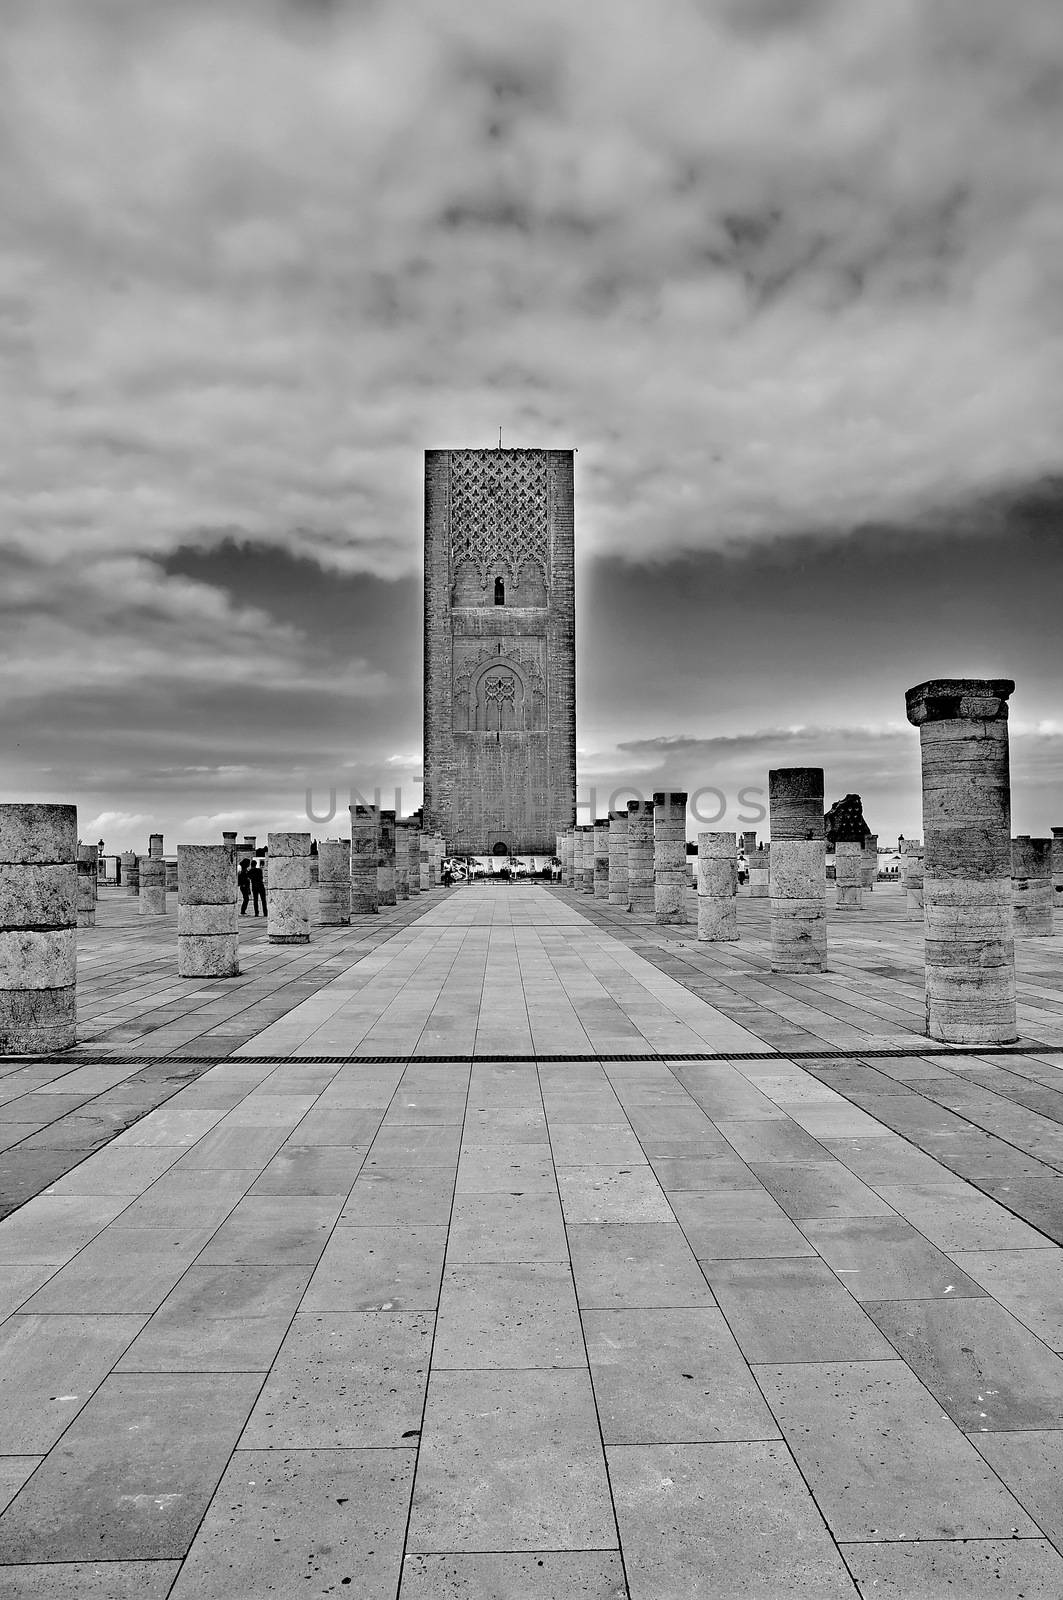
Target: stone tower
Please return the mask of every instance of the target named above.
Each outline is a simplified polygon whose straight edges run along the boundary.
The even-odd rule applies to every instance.
[[[425,586],[424,827],[441,832],[454,854],[489,854],[501,846],[511,854],[554,854],[557,833],[575,819],[575,709],[573,451],[489,448],[425,452]]]

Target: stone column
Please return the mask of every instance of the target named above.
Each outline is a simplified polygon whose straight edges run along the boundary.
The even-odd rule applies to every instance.
[[[659,924],[681,924],[687,922],[686,903],[686,890],[688,882],[685,830],[687,798],[686,792],[660,792],[653,795],[655,921]]]
[[[913,840],[903,840],[901,848],[902,883],[906,898],[906,920],[922,922],[924,902],[923,889],[924,852],[922,842]]]
[[[318,856],[318,908],[320,922],[330,926],[348,924],[350,912],[350,846],[346,840],[326,840],[319,843]]]
[[[235,857],[238,847],[238,838],[236,829],[229,831],[223,831],[223,837],[222,841],[225,846],[233,850]]]
[[[433,873],[434,867],[430,835],[422,830],[418,835],[418,875],[420,892],[427,893],[433,886]]]
[[[745,831],[742,835],[742,844],[743,852],[748,863],[751,857],[755,853],[757,846],[757,836],[755,831]]]
[[[823,769],[798,768],[769,770],[769,816],[771,836],[770,881],[771,967],[775,972],[802,973],[823,972],[826,962],[824,781]]]
[[[837,908],[842,909],[863,910],[864,849],[859,842],[838,840],[835,846],[835,878],[837,889]]]
[[[139,858],[139,877],[140,881],[139,912],[140,916],[160,916],[165,914],[167,908],[166,895],[166,864],[161,855],[150,854]]]
[[[135,852],[123,852],[120,857],[123,883],[127,895],[134,896],[139,895],[139,873],[138,858]]]
[[[1052,878],[1055,904],[1063,906],[1063,827],[1052,827],[1051,858]]]
[[[394,810],[381,809],[379,813],[378,856],[377,882],[378,886],[378,901],[380,906],[393,906],[397,904],[396,877],[396,814]]]
[[[906,692],[907,719],[919,729],[922,765],[924,853],[924,902],[927,1030],[930,1037],[948,1043],[976,1045],[1011,1042],[1017,1037],[1016,1023],[1010,820],[1010,775],[1007,719],[1011,680],[931,680]]]
[[[256,835],[245,835],[240,848],[240,854],[245,855],[254,856],[256,851]]]
[[[77,927],[95,927],[98,892],[98,846],[79,844],[77,855]]]
[[[308,944],[310,937],[310,909],[311,897],[310,852],[311,836],[309,832],[270,832],[267,837],[268,857],[270,864],[270,881],[267,898],[268,942],[272,944]]]
[[[571,826],[563,831],[561,839],[562,846],[561,853],[562,868],[561,881],[564,886],[571,889],[573,885],[573,854],[574,830]]]
[[[408,876],[409,892],[411,897],[421,893],[420,873],[420,844],[421,832],[418,823],[411,821],[407,826]]]
[[[746,858],[749,871],[749,890],[750,898],[769,898],[770,847],[762,844],[752,855]]]
[[[350,917],[377,913],[379,909],[377,877],[378,855],[377,831],[378,827],[377,812],[373,805],[350,805],[351,825],[350,891]]]
[[[609,897],[610,867],[609,844],[609,819],[596,819],[593,828],[593,892],[596,899],[608,901]]]
[[[164,856],[164,836],[158,833],[149,834],[149,848],[148,855],[153,858],[162,859]]]
[[[864,857],[862,887],[873,890],[877,879],[878,855],[878,834],[867,834],[864,843]]]
[[[239,974],[237,909],[232,890],[235,862],[234,852],[224,845],[177,845],[179,877],[178,908],[178,974],[187,978],[235,976]]]
[[[78,879],[77,813],[74,805],[0,803],[0,1054],[49,1054],[72,1047],[76,1041],[76,970]]]
[[[1051,936],[1053,932],[1053,893],[1051,869],[1051,839],[1019,836],[1012,841],[1013,915],[1015,937]]]
[[[594,896],[594,827],[593,822],[580,826],[581,839],[580,844],[580,888],[581,892]]]
[[[178,890],[178,864],[176,858],[165,861],[165,885],[167,892],[176,894]]]
[[[628,854],[629,907],[632,913],[652,920],[655,913],[654,852],[654,806],[652,801],[635,800],[628,803],[628,828],[627,832]]]
[[[706,941],[736,941],[739,937],[737,917],[737,838],[735,832],[701,832],[698,836],[698,905],[697,938]]]
[[[396,903],[409,899],[409,863],[407,829],[406,824],[396,817],[395,828],[395,844],[394,867]]]
[[[628,814],[626,810],[609,812],[608,843],[608,903],[625,909],[629,904],[628,888],[627,838],[628,824]]]
[[[433,839],[435,879],[434,884],[435,888],[441,886],[443,861],[446,855],[446,842],[443,834],[435,833]]]

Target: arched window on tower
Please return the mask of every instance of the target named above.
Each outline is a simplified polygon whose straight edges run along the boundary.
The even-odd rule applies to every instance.
[[[505,588],[504,579],[500,576],[495,578],[494,589],[494,601],[495,605],[505,605]]]

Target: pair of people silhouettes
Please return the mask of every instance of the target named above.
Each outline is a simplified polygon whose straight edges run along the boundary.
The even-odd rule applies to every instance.
[[[242,899],[240,914],[246,915],[249,902],[253,898],[253,914],[257,917],[260,913],[266,916],[267,909],[264,874],[258,858],[245,858],[241,859],[238,872],[237,883]]]

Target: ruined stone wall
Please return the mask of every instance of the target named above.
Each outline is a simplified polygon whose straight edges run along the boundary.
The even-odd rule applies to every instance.
[[[442,831],[453,854],[488,854],[501,842],[512,854],[553,853],[557,831],[572,824],[575,814],[575,685],[573,537],[573,451],[483,449],[425,452],[425,829]]]

